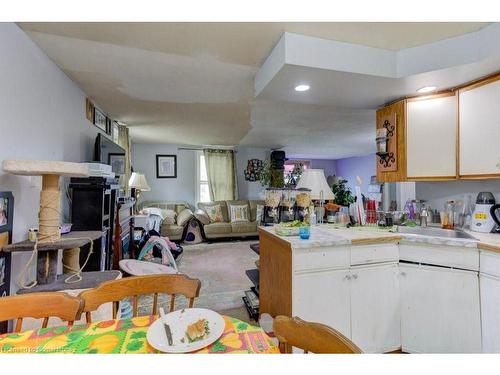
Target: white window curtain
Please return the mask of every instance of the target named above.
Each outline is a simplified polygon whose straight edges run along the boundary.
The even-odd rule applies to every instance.
[[[229,200],[233,200],[237,199],[237,187],[235,155],[233,150],[208,149],[204,149],[204,154],[211,201]]]

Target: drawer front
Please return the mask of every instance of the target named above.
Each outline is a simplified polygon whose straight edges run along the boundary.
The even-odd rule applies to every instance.
[[[349,246],[334,246],[330,247],[325,247],[306,249],[299,249],[293,250],[293,268],[295,272],[316,270],[325,269],[331,269],[348,268],[350,264],[350,255]]]
[[[480,250],[480,272],[486,274],[500,278],[500,254],[498,253],[488,251]]]
[[[478,248],[447,246],[442,246],[422,243],[420,244],[400,243],[399,248],[400,256],[400,260],[449,267],[457,268],[474,271],[479,271],[479,253]]]
[[[351,265],[357,265],[379,263],[383,262],[398,261],[399,259],[399,248],[397,243],[380,243],[382,244],[364,245],[352,245],[350,255],[351,261]]]

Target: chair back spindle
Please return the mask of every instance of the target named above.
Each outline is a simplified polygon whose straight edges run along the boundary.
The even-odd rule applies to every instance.
[[[87,322],[91,323],[91,311],[95,311],[101,304],[113,302],[113,319],[116,319],[119,301],[132,296],[133,312],[133,316],[136,317],[138,313],[138,297],[142,295],[153,295],[153,309],[152,313],[156,316],[158,308],[158,294],[161,293],[170,295],[170,311],[174,311],[176,295],[179,294],[184,296],[189,299],[189,307],[193,307],[195,298],[199,296],[201,284],[199,280],[190,278],[181,274],[166,274],[162,275],[133,276],[122,279],[108,281],[103,283],[96,288],[84,291],[79,295],[83,301],[83,310],[85,314]]]

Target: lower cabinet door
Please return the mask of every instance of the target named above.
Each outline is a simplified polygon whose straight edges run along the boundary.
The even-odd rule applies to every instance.
[[[365,352],[374,353],[382,353],[396,350],[401,347],[400,318],[398,263],[367,266],[352,267],[351,272],[351,325],[352,341]]]
[[[482,274],[480,274],[480,285],[481,307],[482,335],[482,351],[486,353],[500,353],[500,278]]]
[[[316,322],[325,324],[339,331],[347,337],[351,338],[350,325],[350,272],[347,270],[329,270],[325,271],[316,271],[313,273],[307,273],[299,274],[294,276],[293,294],[293,315],[301,318],[307,321]]]
[[[481,351],[481,333],[479,283],[477,272],[450,269],[442,267],[422,266],[404,263],[399,265],[400,275],[401,309],[401,328],[402,350],[408,352],[433,353],[475,353]]]

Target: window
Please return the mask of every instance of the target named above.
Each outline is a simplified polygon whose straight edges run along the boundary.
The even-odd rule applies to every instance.
[[[210,195],[209,190],[207,173],[206,169],[205,158],[203,152],[198,152],[197,159],[197,184],[196,188],[197,194],[197,202],[210,202]]]

